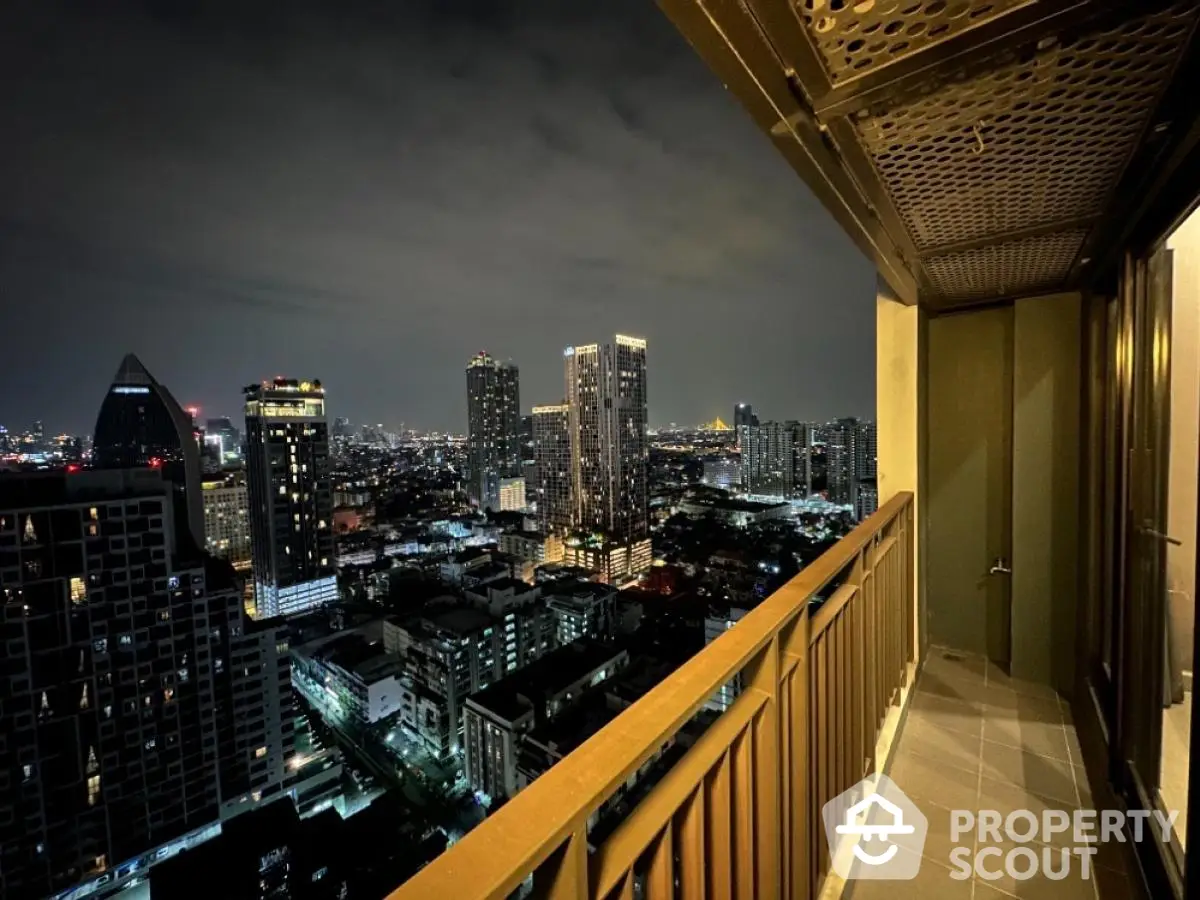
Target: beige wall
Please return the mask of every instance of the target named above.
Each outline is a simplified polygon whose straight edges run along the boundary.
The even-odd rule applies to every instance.
[[[922,348],[924,314],[918,307],[901,304],[881,279],[878,287],[876,334],[877,358],[876,366],[877,380],[876,394],[878,447],[878,493],[881,506],[898,493],[908,490],[914,492],[914,520],[918,525],[914,538],[914,552],[917,563],[914,569],[916,603],[914,609],[918,654],[923,635],[920,628],[923,604],[921,573],[923,569],[919,507],[922,460],[922,413],[923,359]]]
[[[1068,696],[1073,687],[1077,625],[1082,323],[1080,295],[1062,294],[1016,301],[1014,308],[1013,387],[1012,584],[1011,619],[1013,676],[1052,685]]]
[[[1167,247],[1173,251],[1172,286],[1169,483],[1168,494],[1167,533],[1181,541],[1181,546],[1167,545],[1167,585],[1173,658],[1180,661],[1183,669],[1190,669],[1193,645],[1197,525],[1197,474],[1200,463],[1200,215],[1194,214],[1170,238]]]

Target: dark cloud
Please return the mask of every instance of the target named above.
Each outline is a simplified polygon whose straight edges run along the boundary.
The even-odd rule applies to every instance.
[[[13,0],[0,6],[0,216],[0,296],[4,305],[5,390],[0,397],[0,421],[14,428],[39,415],[53,428],[89,430],[106,381],[124,353],[134,350],[178,397],[215,413],[237,413],[239,386],[273,373],[321,378],[330,387],[331,409],[354,419],[462,429],[465,415],[463,365],[481,347],[520,364],[525,406],[561,398],[561,346],[626,331],[649,339],[651,418],[655,423],[709,419],[743,398],[777,418],[868,414],[873,406],[873,275],[868,265],[649,0],[612,0],[603,4],[442,0],[337,3],[61,3]]]

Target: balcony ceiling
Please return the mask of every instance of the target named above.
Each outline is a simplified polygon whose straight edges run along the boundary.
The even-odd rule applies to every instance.
[[[1101,277],[1137,220],[1200,141],[1200,55],[1193,46],[1200,2],[1095,2],[1059,0],[659,0],[660,4],[903,299],[941,310],[1088,284]]]

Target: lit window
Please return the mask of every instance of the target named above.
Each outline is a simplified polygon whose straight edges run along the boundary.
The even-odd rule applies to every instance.
[[[99,798],[101,787],[100,775],[94,775],[87,778],[87,802],[89,806],[94,806]]]
[[[267,755],[267,749],[265,746],[261,746],[255,750],[255,759],[261,759]]]
[[[96,523],[89,523],[87,527],[87,532],[88,536],[92,537],[97,536],[98,532]]]
[[[98,872],[102,872],[107,868],[106,861],[106,854],[101,854],[94,857],[93,866],[93,871]]]
[[[154,750],[156,747],[156,738],[152,737],[144,742],[144,750]]]
[[[89,519],[93,521],[98,521],[98,511],[96,507],[91,507],[89,510]]]

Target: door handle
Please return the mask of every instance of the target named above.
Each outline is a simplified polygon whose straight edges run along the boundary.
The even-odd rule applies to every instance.
[[[1182,541],[1153,528],[1148,525],[1144,525],[1140,530],[1148,536],[1158,539],[1175,546],[1182,546]]]
[[[1012,570],[1008,565],[1006,560],[1002,557],[996,557],[989,571],[989,575],[1011,574]]]

